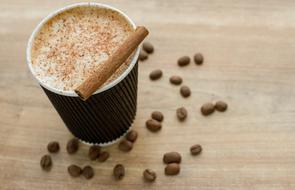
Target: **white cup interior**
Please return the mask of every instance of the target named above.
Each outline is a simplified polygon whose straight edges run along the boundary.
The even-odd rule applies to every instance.
[[[35,71],[32,65],[31,58],[31,51],[32,47],[35,37],[39,32],[45,23],[57,15],[67,10],[77,7],[88,7],[86,6],[108,9],[118,12],[121,15],[129,22],[134,29],[137,28],[135,24],[126,14],[119,10],[111,6],[99,3],[91,2],[85,2],[83,3],[78,3],[70,5],[67,6],[57,10],[57,11],[51,13],[40,22],[34,30],[30,37],[27,45],[26,54],[27,63],[30,70],[34,77],[39,83],[42,86],[50,91],[54,92],[54,93],[66,96],[78,97],[78,95],[73,91],[63,91],[59,89],[57,89],[43,82],[37,77],[36,76]],[[121,75],[111,82],[104,86],[98,89],[94,94],[96,94],[107,90],[111,88],[116,85],[126,77],[133,68],[138,58],[140,50],[139,46],[135,51],[135,52],[131,61],[128,67]]]

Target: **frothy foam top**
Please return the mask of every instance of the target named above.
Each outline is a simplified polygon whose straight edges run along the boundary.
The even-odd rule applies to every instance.
[[[110,55],[117,49],[134,29],[130,23],[120,14],[112,10],[99,7],[76,7],[61,13],[55,16],[44,25],[34,39],[31,52],[32,67],[37,78],[44,83],[58,90],[67,91],[72,91],[83,82],[86,78],[90,76],[96,67],[103,61],[107,60]],[[132,58],[132,55],[115,73],[106,83],[107,84],[121,75],[128,67]]]

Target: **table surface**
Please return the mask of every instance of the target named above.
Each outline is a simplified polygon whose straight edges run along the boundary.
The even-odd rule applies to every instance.
[[[76,155],[69,156],[65,150],[66,142],[71,136],[47,98],[29,72],[25,62],[25,50],[28,37],[39,21],[45,16],[58,8],[77,1],[1,0],[0,13],[0,119],[0,189],[170,189],[233,189],[237,190],[260,189],[274,190],[295,188],[295,74],[294,54],[295,34],[295,1],[290,0],[248,1],[212,1],[192,0],[182,1],[174,0],[124,1],[108,0],[102,1],[124,11],[139,24],[147,26],[151,32],[148,39],[155,45],[155,53],[145,62],[141,62],[139,68],[139,88],[137,116],[133,126],[140,134],[132,152],[126,153],[119,152],[117,145],[106,148],[112,156],[105,163],[91,162],[87,157],[88,146],[83,145]],[[164,175],[163,153],[176,150],[182,154],[181,173],[177,176],[169,177]],[[61,145],[61,151],[56,155],[52,155],[54,164],[50,172],[41,171],[39,164],[40,157],[47,152],[46,148],[47,142],[57,140]],[[82,178],[74,179],[67,174],[68,164],[91,165],[95,168],[95,176],[91,181]],[[224,113],[215,113],[208,117],[203,117],[198,109],[204,102],[222,100],[229,103],[229,109]],[[144,124],[154,110],[162,111],[165,116],[162,130],[155,134],[148,131]],[[182,54],[191,56],[196,52],[203,52],[206,61],[203,66],[190,65],[180,69],[175,62]],[[185,99],[180,96],[179,87],[169,84],[169,77],[174,74],[181,75],[192,91],[191,97]],[[117,162],[126,165],[126,175],[122,181],[115,181],[112,176],[112,169]],[[143,181],[142,173],[147,167],[156,171],[158,177],[155,183],[150,184]],[[181,123],[177,120],[175,110],[184,105],[189,113],[187,120]],[[189,152],[189,147],[197,142],[203,146],[203,152],[200,156],[192,157]],[[158,81],[151,82],[147,76],[154,69],[162,69],[165,75]]]

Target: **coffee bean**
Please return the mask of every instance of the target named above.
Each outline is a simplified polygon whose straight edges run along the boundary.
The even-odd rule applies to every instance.
[[[201,113],[205,116],[209,115],[213,113],[215,109],[215,106],[211,103],[206,103],[202,105],[201,109]]]
[[[90,160],[94,160],[97,159],[100,153],[101,149],[102,148],[96,145],[94,145],[90,147],[88,153],[88,158],[89,156]]]
[[[151,115],[152,119],[156,120],[160,122],[162,122],[164,118],[163,114],[159,111],[154,111],[154,113],[153,111]]]
[[[139,56],[139,60],[142,61],[146,60],[148,57],[148,55],[146,51],[142,50],[141,49]]]
[[[66,147],[68,153],[70,154],[74,154],[76,151],[77,153],[77,151],[79,147],[79,142],[77,138],[72,138],[74,139],[69,140]]]
[[[50,155],[46,155],[42,156],[40,163],[41,168],[46,171],[49,171],[51,169],[52,165],[52,160]]]
[[[126,152],[130,151],[133,147],[133,143],[125,139],[123,140],[119,143],[119,149],[122,151]]]
[[[58,142],[57,141],[54,141],[50,142],[47,146],[48,151],[51,153],[55,153],[59,151],[60,147]]]
[[[179,76],[173,75],[175,76],[171,76],[169,80],[170,80],[170,83],[176,85],[180,85],[182,82],[182,78]]]
[[[86,166],[83,168],[82,175],[87,179],[91,179],[94,175],[94,171],[92,167],[90,166]]]
[[[191,145],[190,151],[192,155],[197,155],[201,153],[202,149],[201,145],[197,144],[196,144],[192,146]]]
[[[110,154],[108,152],[104,151],[102,151],[99,156],[98,159],[99,162],[104,162],[109,158]]]
[[[183,85],[180,89],[180,94],[185,98],[190,96],[191,94],[190,88],[189,87],[184,85],[184,87]]]
[[[130,130],[126,135],[126,139],[131,142],[135,142],[138,136],[138,135],[137,131],[133,130]]]
[[[153,170],[147,169],[145,171],[144,169],[143,175],[144,179],[149,182],[151,182],[155,181],[157,176],[156,175],[156,174]]]
[[[81,175],[82,171],[82,170],[79,166],[75,165],[70,165],[68,168],[68,174],[69,172],[70,176],[75,177],[79,177]]]
[[[157,70],[152,71],[149,76],[151,80],[156,80],[162,77],[163,72],[161,70],[157,69]]]
[[[176,112],[177,118],[181,121],[185,120],[186,119],[188,114],[186,109],[183,107],[181,107],[177,109]]]
[[[194,62],[198,65],[204,64],[203,63],[204,59],[202,54],[200,53],[196,53],[194,56]]]
[[[163,157],[163,162],[167,164],[172,163],[180,163],[181,161],[181,155],[177,152],[167,152],[169,153],[165,153]]]
[[[154,48],[152,44],[149,42],[144,42],[142,47],[148,54],[149,52],[149,54],[154,52]]]
[[[159,131],[162,127],[161,123],[153,119],[150,119],[146,121],[146,126],[150,131],[155,132]]]
[[[222,112],[226,111],[228,106],[227,105],[225,102],[221,101],[217,101],[215,105],[215,109],[218,111]]]
[[[190,57],[188,56],[183,56],[179,58],[178,61],[178,65],[181,66],[185,66],[189,64],[190,62]]]
[[[124,177],[125,173],[125,169],[123,165],[122,164],[118,164],[114,167],[113,172],[113,174],[115,178],[115,179],[120,180]]]
[[[168,164],[165,168],[165,174],[168,175],[177,175],[180,171],[180,165],[176,163],[172,163]]]

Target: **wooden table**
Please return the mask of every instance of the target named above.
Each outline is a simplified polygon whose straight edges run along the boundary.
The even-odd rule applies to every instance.
[[[65,152],[65,144],[71,136],[47,98],[29,72],[25,62],[25,50],[28,37],[39,21],[50,12],[58,8],[77,1],[2,0],[0,8],[0,119],[0,189],[125,189],[129,190],[136,189],[213,189],[236,190],[263,189],[272,190],[295,189],[295,65],[294,61],[295,35],[295,1],[290,0],[248,1],[211,1],[191,0],[183,1],[173,0],[125,1],[105,0],[104,2],[124,11],[139,24],[147,26],[151,32],[149,39],[155,46],[156,52],[149,57],[148,61],[140,63],[139,76],[138,109],[134,127],[139,133],[139,137],[132,152],[122,153],[117,149],[117,145],[107,148],[111,155],[106,163],[90,162],[87,157],[88,146],[83,145],[76,155],[70,156]],[[182,155],[181,172],[178,176],[168,177],[164,175],[164,166],[161,155],[168,151],[179,151]],[[47,152],[46,147],[47,143],[53,140],[59,141],[62,147],[61,152],[53,156],[54,165],[50,173],[42,171],[39,165],[40,157]],[[82,178],[74,179],[67,174],[67,166],[72,163],[83,166],[90,163],[95,169],[95,176],[91,181]],[[199,108],[204,102],[222,100],[229,103],[229,110],[224,113],[215,113],[207,118],[200,115]],[[151,133],[143,126],[153,110],[163,111],[165,118],[162,130],[156,134]],[[190,65],[180,69],[175,62],[182,54],[191,56],[199,51],[205,55],[205,62],[203,66]],[[192,95],[186,100],[179,95],[179,87],[173,86],[169,83],[169,77],[174,74],[183,76],[185,84],[191,87]],[[112,167],[119,162],[126,166],[126,177],[121,181],[115,181],[112,177]],[[145,168],[151,168],[157,172],[158,177],[155,183],[150,184],[143,182],[142,173]],[[179,106],[185,106],[189,112],[189,118],[183,123],[177,121],[175,111]],[[149,72],[157,68],[164,70],[164,76],[160,81],[151,82],[148,78]],[[198,142],[205,148],[200,156],[192,157],[189,153],[189,146]]]

